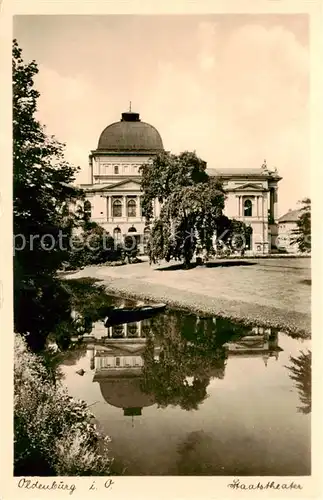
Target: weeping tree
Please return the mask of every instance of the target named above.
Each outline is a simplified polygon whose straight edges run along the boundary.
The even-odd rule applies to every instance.
[[[222,215],[225,197],[222,185],[218,179],[209,177],[206,171],[206,163],[199,158],[194,152],[184,152],[178,156],[167,153],[163,153],[155,157],[151,165],[145,165],[141,167],[142,177],[142,189],[144,193],[142,207],[147,225],[151,227],[150,239],[148,245],[148,252],[151,263],[156,263],[163,258],[168,262],[172,259],[183,260],[186,267],[190,264],[194,254],[208,256],[214,254],[213,238]],[[157,199],[161,207],[159,217],[153,219],[153,206]]]
[[[223,346],[225,340],[218,338],[216,328],[212,320],[197,324],[195,316],[187,315],[168,314],[163,316],[157,316],[151,319],[149,325],[150,332],[146,339],[146,347],[143,355],[144,359],[144,364],[142,372],[142,390],[147,393],[153,395],[154,399],[158,405],[165,408],[169,405],[175,405],[187,410],[197,410],[199,406],[207,397],[207,390],[211,377],[223,378],[227,354]],[[155,349],[158,345],[159,349],[159,358],[155,359]]]
[[[39,72],[35,61],[25,63],[22,57],[22,51],[15,39],[13,45],[13,196],[14,244],[15,248],[14,261],[14,315],[15,331],[26,335],[29,345],[35,350],[41,350],[44,346],[47,336],[63,318],[67,321],[70,313],[68,293],[56,278],[56,273],[68,255],[67,238],[71,236],[73,227],[78,223],[78,217],[70,208],[83,194],[72,185],[78,169],[64,160],[64,144],[59,143],[54,137],[47,134],[45,129],[36,118],[38,92],[34,87],[34,77]]]

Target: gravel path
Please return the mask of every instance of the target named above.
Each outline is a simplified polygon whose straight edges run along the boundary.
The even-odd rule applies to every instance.
[[[195,312],[219,316],[244,323],[270,327],[309,337],[311,332],[310,295],[311,288],[309,284],[311,276],[309,259],[285,259],[280,260],[272,259],[253,261],[242,261],[236,264],[232,261],[211,263],[209,267],[201,267],[188,270],[179,269],[174,266],[151,268],[147,262],[119,267],[99,266],[88,267],[76,273],[69,275],[70,278],[92,277],[102,281],[100,284],[105,286],[108,293],[156,302],[163,302],[174,308],[181,308]]]

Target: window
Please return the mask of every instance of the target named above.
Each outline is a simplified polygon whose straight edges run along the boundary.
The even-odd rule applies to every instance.
[[[120,367],[120,357],[116,357],[116,367]]]
[[[252,203],[249,199],[244,202],[244,216],[246,216],[248,217],[252,216]]]
[[[131,198],[128,202],[127,207],[127,216],[130,217],[136,217],[136,201],[132,199]]]
[[[131,338],[136,338],[138,336],[137,329],[137,323],[128,323],[128,337]]]
[[[121,217],[122,215],[122,204],[121,200],[117,200],[119,199],[113,201],[112,212],[112,216],[115,217]]]
[[[114,239],[119,240],[121,239],[121,229],[118,227],[116,227],[113,232],[113,235]]]
[[[119,167],[120,166],[116,165],[114,167],[114,174],[119,174]]]
[[[92,209],[90,201],[86,200],[85,199],[84,206],[84,215],[86,219],[90,219],[91,217],[91,209]]]

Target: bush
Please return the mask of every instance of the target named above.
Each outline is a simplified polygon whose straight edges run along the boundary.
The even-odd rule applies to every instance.
[[[75,248],[69,250],[68,261],[64,263],[64,268],[65,270],[81,268],[87,266],[101,264],[107,262],[112,262],[119,261],[123,259],[122,245],[115,242],[114,238],[105,231],[104,228],[93,222],[88,222],[83,225],[83,232],[79,235],[81,244],[79,248],[77,244]]]
[[[96,428],[92,415],[83,401],[76,401],[68,395],[62,386],[54,384],[39,357],[29,351],[25,342],[20,335],[16,335],[15,342],[14,371],[14,471],[15,475],[61,476],[68,475],[110,475],[112,460],[108,455],[107,443],[109,438],[102,436]]]

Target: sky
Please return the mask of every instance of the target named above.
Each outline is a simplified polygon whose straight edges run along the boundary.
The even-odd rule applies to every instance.
[[[14,35],[22,49],[25,62],[35,59],[40,70],[34,82],[39,93],[38,118],[56,138],[66,144],[66,159],[82,168],[77,182],[89,182],[88,157],[91,150],[96,149],[100,133],[107,125],[120,119],[122,111],[127,111],[131,100],[133,111],[139,112],[142,120],[155,126],[161,134],[165,149],[177,154],[185,150],[194,151],[212,168],[241,167],[261,167],[265,158],[270,169],[276,167],[283,179],[279,184],[279,215],[297,207],[297,201],[310,195],[309,52],[308,16],[304,14],[215,14],[211,15],[184,15],[28,16],[15,16],[14,21]]]

